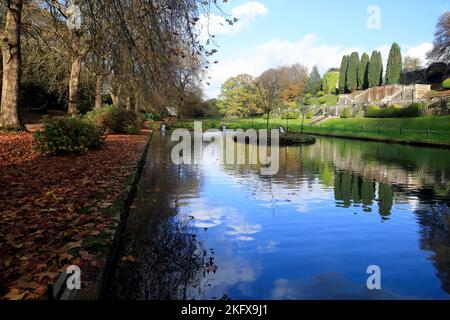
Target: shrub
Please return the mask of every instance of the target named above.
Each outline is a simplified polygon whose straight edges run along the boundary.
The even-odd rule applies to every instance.
[[[305,97],[304,95],[305,99],[307,99],[307,100],[312,98],[314,96],[312,94],[308,93],[306,95],[305,93]]]
[[[322,98],[321,96],[318,100],[319,104],[326,104],[327,103],[327,99],[326,98],[322,96]]]
[[[312,111],[308,111],[310,112],[307,112],[305,116],[308,120],[313,118],[314,114]]]
[[[167,114],[168,113],[162,112],[153,112],[149,113],[146,113],[145,116],[145,120],[150,121],[162,121],[166,118]]]
[[[127,110],[121,107],[117,107],[109,105],[106,105],[102,108],[96,109],[86,114],[85,119],[91,123],[101,127],[103,129],[109,133],[124,134],[139,134],[141,129],[143,126],[143,119],[141,116],[130,110]]]
[[[402,117],[421,117],[423,114],[424,109],[424,105],[421,103],[413,103],[406,108],[402,109]]]
[[[358,110],[354,115],[355,118],[364,118],[364,112],[362,110]]]
[[[382,109],[381,117],[384,118],[397,118],[402,117],[402,107],[398,105],[392,105],[385,109]]]
[[[306,105],[312,105],[314,101],[312,100],[314,99],[309,98],[311,99],[306,99],[305,102]]]
[[[316,94],[317,98],[318,96],[319,98],[324,96],[325,94],[325,92],[324,91],[320,91]]]
[[[369,118],[378,118],[381,110],[380,107],[371,105],[369,105],[366,110],[366,117]]]
[[[400,105],[392,105],[387,108],[382,109],[377,106],[368,106],[366,112],[366,118],[399,118],[418,117],[422,116],[423,112],[423,104],[419,103],[414,103],[403,109]]]
[[[341,115],[341,118],[351,118],[352,116],[351,108],[349,107],[345,108],[344,108]]]
[[[79,117],[66,117],[64,118],[44,118],[42,130],[38,131],[34,134],[34,139],[33,148],[42,154],[47,155],[54,155],[77,154],[83,153],[90,149],[99,149],[103,144],[105,137],[104,131],[97,126]]]
[[[299,119],[300,115],[298,112],[285,112],[287,113],[283,113],[281,117],[283,119]]]
[[[450,78],[447,78],[447,79],[443,81],[442,86],[444,89],[450,89]]]

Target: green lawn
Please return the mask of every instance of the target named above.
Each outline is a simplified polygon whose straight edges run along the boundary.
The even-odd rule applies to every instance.
[[[390,140],[395,141],[424,142],[446,144],[450,144],[450,116],[444,116],[440,117],[405,118],[401,119],[369,119],[365,118],[339,119],[330,119],[318,125],[312,126],[307,126],[306,131],[310,133],[326,134],[340,136]]]
[[[216,119],[218,118],[210,119],[198,119],[194,120],[190,119],[184,120],[180,120],[175,123],[173,127],[178,128],[185,128],[191,130],[193,129],[194,121],[202,121],[204,130],[211,129],[220,129],[222,122],[230,129],[244,129],[244,130],[252,128],[255,129],[265,129],[267,120],[263,118],[259,117],[252,119]],[[286,129],[289,125],[289,130],[297,131],[301,131],[301,119],[289,120],[284,120],[279,118],[277,119],[270,119],[269,126],[270,129],[274,129],[282,126]],[[310,124],[311,120],[305,119],[305,127]]]
[[[307,133],[378,140],[387,140],[401,142],[410,142],[429,143],[445,145],[450,145],[450,116],[436,117],[409,118],[399,119],[369,119],[365,118],[339,119],[330,119],[320,124],[311,125],[311,120],[305,120],[305,132]],[[218,119],[201,119],[196,121],[203,121],[203,130],[214,128],[219,129],[222,122],[230,129],[266,129],[266,119],[262,118],[248,119]],[[276,128],[280,126],[287,127],[289,124],[289,130],[296,131],[301,131],[301,119],[292,120],[270,119],[270,128]],[[174,127],[193,129],[193,120],[183,120],[177,122]]]

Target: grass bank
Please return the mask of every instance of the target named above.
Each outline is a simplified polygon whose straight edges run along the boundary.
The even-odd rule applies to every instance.
[[[304,131],[309,133],[330,136],[344,137],[383,141],[392,142],[407,143],[422,145],[430,145],[450,147],[450,116],[444,116],[442,117],[429,117],[415,118],[393,119],[369,119],[365,118],[355,119],[330,119],[314,126],[307,125]]]
[[[383,119],[353,118],[349,119],[330,119],[319,124],[312,125],[310,120],[306,119],[304,129],[305,133],[321,135],[381,141],[445,147],[450,147],[450,116],[407,118]],[[248,119],[214,119],[199,119],[196,121],[202,121],[204,130],[213,128],[218,130],[223,122],[230,129],[266,129],[266,119],[262,118]],[[269,125],[272,130],[280,126],[287,127],[292,131],[301,131],[301,119],[290,120],[276,119],[271,119]],[[178,128],[182,128],[193,129],[193,120],[184,120],[176,122],[173,127]]]

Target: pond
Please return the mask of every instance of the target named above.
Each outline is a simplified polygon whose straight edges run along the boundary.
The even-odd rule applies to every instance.
[[[280,148],[280,171],[274,176],[262,176],[256,165],[224,165],[217,161],[217,153],[212,149],[204,150],[208,163],[193,165],[174,165],[170,157],[173,144],[168,136],[154,135],[147,160],[127,225],[119,262],[109,294],[111,299],[278,299],[450,299],[450,151],[446,150],[332,138],[318,138],[316,145]],[[375,265],[381,269],[381,290],[367,290],[367,267]]]

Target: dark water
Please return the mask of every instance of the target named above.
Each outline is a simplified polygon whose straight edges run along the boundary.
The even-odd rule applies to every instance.
[[[314,146],[281,148],[280,153],[281,169],[274,177],[261,177],[257,166],[243,165],[227,166],[217,163],[192,166],[172,164],[170,138],[154,136],[137,196],[128,223],[122,257],[132,256],[119,264],[111,294],[114,299],[410,299],[450,299],[450,151],[389,144],[327,138],[320,138]],[[366,272],[368,265],[379,265],[382,273],[382,291],[368,291],[366,281],[369,276]],[[217,157],[210,149],[209,159]]]

